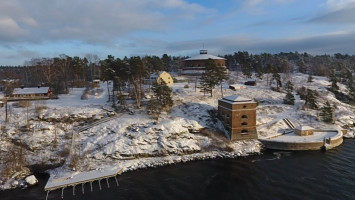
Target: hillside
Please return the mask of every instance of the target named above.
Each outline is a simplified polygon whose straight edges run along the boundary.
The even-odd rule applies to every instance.
[[[83,171],[116,167],[125,171],[198,159],[245,156],[254,153],[259,153],[262,145],[256,140],[231,142],[226,139],[223,127],[217,118],[211,116],[216,116],[217,102],[221,97],[220,90],[216,87],[213,97],[205,96],[200,92],[195,90],[195,83],[177,83],[172,86],[173,92],[174,105],[171,112],[162,114],[158,121],[153,120],[144,109],[135,110],[132,104],[128,110],[118,111],[113,117],[108,102],[107,87],[106,83],[101,83],[102,92],[97,94],[93,93],[85,100],[81,100],[84,88],[73,88],[68,95],[60,95],[58,100],[53,100],[33,102],[29,109],[15,106],[14,103],[10,103],[11,114],[9,123],[5,123],[5,108],[0,108],[0,122],[1,126],[0,151],[1,160],[0,171],[4,172],[6,159],[14,145],[23,147],[24,164],[32,170],[42,170],[51,169],[50,174],[60,176],[77,171]],[[265,138],[282,133],[287,127],[281,120],[288,117],[295,125],[308,125],[316,128],[335,127],[345,128],[353,125],[354,119],[354,108],[336,99],[333,93],[327,90],[330,84],[326,78],[315,76],[312,83],[307,83],[308,75],[300,74],[294,74],[290,79],[294,84],[295,89],[305,86],[317,90],[320,95],[317,99],[319,108],[327,101],[336,106],[334,114],[336,120],[334,124],[327,124],[318,119],[319,111],[309,110],[302,110],[300,104],[293,106],[282,104],[285,93],[273,91],[266,84],[266,80],[258,80],[256,86],[248,86],[244,89],[236,91],[228,89],[228,84],[223,85],[224,95],[239,95],[254,99],[259,102],[257,113],[257,127],[259,138]],[[245,79],[232,74],[230,82],[243,83]],[[0,180],[4,189],[15,186],[11,181]],[[345,85],[339,84],[341,91],[346,93]],[[67,159],[70,152],[72,156],[71,160]],[[16,176],[12,179],[19,179],[24,177]],[[300,100],[297,94],[295,100]]]

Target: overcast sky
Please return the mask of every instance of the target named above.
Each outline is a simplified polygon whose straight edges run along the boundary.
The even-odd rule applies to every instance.
[[[202,0],[0,0],[0,65],[22,65],[28,59],[40,57],[54,57],[64,53],[70,56],[78,56],[83,57],[86,53],[96,54],[103,59],[109,54],[118,57],[138,55],[156,55],[160,56],[164,53],[179,56],[191,56],[198,53],[203,46],[213,54],[231,54],[237,51],[248,51],[252,53],[261,53],[265,52],[274,53],[294,51],[316,54],[325,54],[342,53],[355,54],[355,0]]]

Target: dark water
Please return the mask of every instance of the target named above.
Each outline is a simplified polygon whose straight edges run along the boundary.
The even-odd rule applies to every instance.
[[[72,194],[72,188],[64,189],[64,199],[86,199],[90,200],[105,199],[152,199],[156,200],[161,199],[211,199],[215,200],[224,199],[268,199],[272,200],[299,199],[319,199],[323,200],[346,199],[355,199],[355,140],[344,140],[343,146],[324,152],[319,151],[297,152],[265,151],[262,155],[233,159],[221,159],[205,161],[198,161],[125,173],[117,178],[121,186],[117,187],[114,179],[109,179],[110,189],[104,179],[101,183],[102,188],[101,192],[97,183],[93,184],[94,191],[90,193],[90,185],[85,183],[85,195],[81,191],[81,186],[76,187],[76,196]],[[30,189],[6,191],[0,192],[0,200],[18,199],[29,199],[33,200],[44,199],[46,195],[43,190],[47,177],[40,177],[41,184]],[[61,191],[50,192],[48,199],[61,199]]]

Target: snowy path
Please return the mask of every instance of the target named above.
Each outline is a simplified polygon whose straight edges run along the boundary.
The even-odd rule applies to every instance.
[[[268,127],[272,125],[285,118],[287,118],[289,117],[291,113],[293,113],[299,109],[300,105],[300,99],[301,101],[299,94],[298,96],[294,90],[293,93],[293,94],[295,98],[295,103],[292,109],[288,110],[285,111],[276,115],[272,115],[273,117],[277,117],[275,119],[269,122],[258,127],[260,129],[264,129],[262,128]]]
[[[116,119],[123,115],[122,113],[118,114],[115,114],[114,116],[101,119],[97,121],[95,121],[95,122],[82,127],[76,132],[79,133],[94,127],[99,125],[103,123],[105,123],[112,120]]]

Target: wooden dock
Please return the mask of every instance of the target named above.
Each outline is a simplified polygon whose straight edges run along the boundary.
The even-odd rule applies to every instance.
[[[101,186],[100,181],[106,179],[106,181],[109,188],[109,186],[108,179],[114,177],[118,187],[118,182],[116,176],[121,174],[122,173],[122,169],[106,169],[104,170],[96,170],[85,172],[80,172],[69,176],[57,177],[50,177],[44,189],[47,193],[47,195],[46,200],[48,197],[49,192],[54,190],[61,189],[62,189],[62,199],[63,197],[63,190],[68,187],[73,187],[73,195],[75,195],[75,186],[78,185],[82,185],[82,192],[84,193],[83,185],[86,183],[90,183],[91,189],[92,191],[92,184],[94,181],[98,181],[101,190]]]

